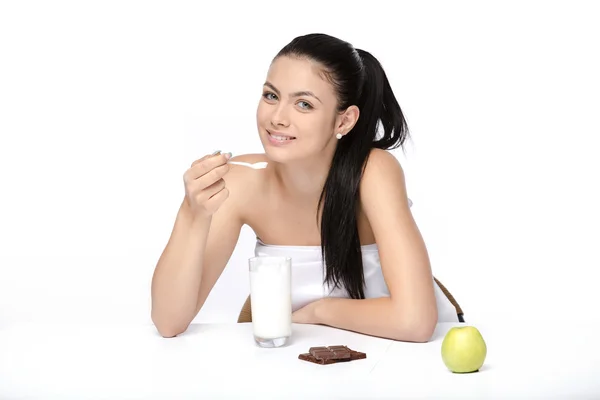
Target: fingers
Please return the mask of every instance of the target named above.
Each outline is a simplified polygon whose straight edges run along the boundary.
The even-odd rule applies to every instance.
[[[197,185],[203,189],[208,187],[212,185],[223,178],[229,170],[229,164],[223,164],[223,165],[216,167],[200,177],[196,179]]]
[[[231,153],[222,154],[218,151],[212,154],[207,155],[198,160],[194,161],[189,169],[184,173],[184,177],[186,196],[188,203],[194,212],[208,215],[212,215],[230,195],[223,177],[229,170],[229,165],[227,162],[231,156]]]
[[[206,202],[221,191],[226,187],[226,183],[224,179],[220,179],[200,192],[199,197],[198,199],[199,203]]]
[[[226,186],[224,188],[214,195],[208,200],[205,203],[206,208],[210,210],[216,211],[226,200],[229,196],[229,191]]]
[[[195,161],[190,165],[193,166],[210,157],[216,156],[217,155],[221,153],[221,152],[222,151],[218,150],[209,155],[206,155],[199,159]]]
[[[199,160],[195,161],[189,169],[185,172],[184,177],[184,181],[188,183],[195,179],[199,179],[213,170],[219,167],[224,166],[228,166],[227,162],[230,156],[229,152],[224,154],[221,154],[206,156]],[[209,183],[212,183],[218,179],[216,179]]]
[[[228,154],[217,154],[219,155],[209,157],[201,162],[190,168],[192,172],[192,176],[196,179],[204,175],[214,169],[220,166],[227,164],[228,158]]]

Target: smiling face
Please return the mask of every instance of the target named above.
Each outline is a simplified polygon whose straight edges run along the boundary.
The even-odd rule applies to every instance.
[[[311,60],[283,56],[277,58],[270,66],[257,111],[257,125],[261,142],[268,157],[274,161],[285,163],[291,161],[310,158],[328,153],[328,149],[332,154],[336,144],[336,134],[345,128],[343,114],[337,113],[337,99],[332,85],[322,76],[320,66]]]

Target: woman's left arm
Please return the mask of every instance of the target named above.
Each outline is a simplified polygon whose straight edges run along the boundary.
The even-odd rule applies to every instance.
[[[327,298],[308,305],[306,310],[299,310],[294,318],[299,322],[317,323],[371,335],[404,341],[425,342],[431,338],[438,319],[433,278],[428,254],[424,241],[410,210],[406,189],[404,174],[400,164],[393,154],[383,150],[372,150],[363,177],[360,190],[360,202],[373,231],[379,251],[383,275],[390,293],[390,297],[357,300],[340,298]],[[314,321],[300,321],[303,317]]]

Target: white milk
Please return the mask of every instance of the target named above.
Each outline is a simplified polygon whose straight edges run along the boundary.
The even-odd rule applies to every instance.
[[[252,321],[254,335],[262,339],[271,339],[287,337],[291,336],[292,327],[291,316],[292,312],[291,289],[291,272],[289,266],[274,264],[264,264],[257,266],[250,270],[250,285],[251,299]]]

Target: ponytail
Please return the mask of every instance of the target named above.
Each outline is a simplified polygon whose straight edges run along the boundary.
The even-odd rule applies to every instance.
[[[374,141],[373,147],[381,149],[394,149],[403,145],[408,135],[408,128],[402,111],[390,85],[386,75],[379,61],[370,53],[364,50],[356,49],[363,62],[365,74],[365,79],[359,103],[363,103],[359,107],[362,116],[365,111],[369,120],[367,128],[369,138],[371,129],[376,129],[377,120],[379,120],[383,129],[383,136]]]
[[[364,299],[364,278],[361,247],[357,223],[360,182],[372,148],[387,149],[397,148],[403,144],[408,135],[407,125],[400,107],[391,88],[383,68],[375,57],[363,50],[356,50],[362,62],[362,75],[360,81],[359,95],[356,102],[359,108],[359,118],[353,129],[339,141],[321,197],[319,207],[323,204],[321,232],[321,251],[326,267],[325,281],[335,287],[343,286],[351,299]],[[383,135],[377,136],[381,127]]]

